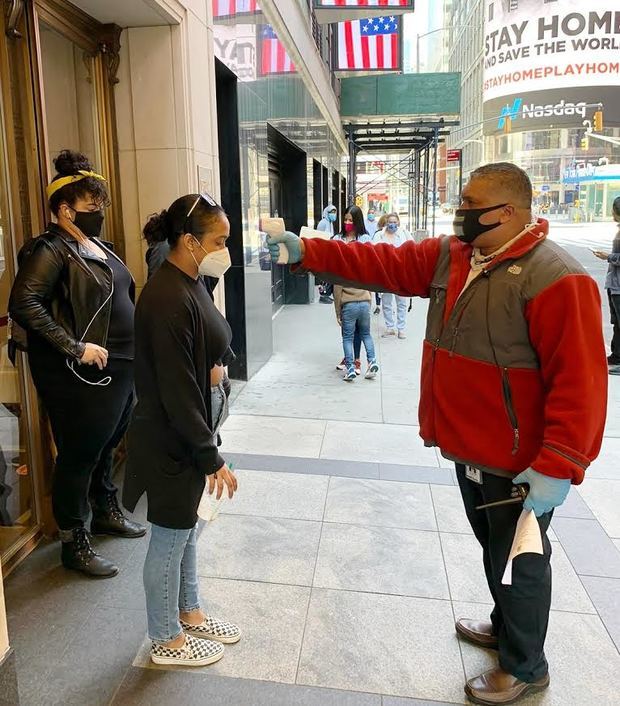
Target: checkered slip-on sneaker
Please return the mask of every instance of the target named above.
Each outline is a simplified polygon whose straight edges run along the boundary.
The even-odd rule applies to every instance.
[[[195,637],[215,641],[226,644],[233,644],[238,642],[242,636],[239,627],[233,624],[218,620],[210,616],[206,616],[205,620],[200,625],[191,625],[181,620],[181,626],[186,633]]]
[[[186,633],[185,638],[185,644],[179,648],[170,648],[156,643],[152,643],[151,652],[151,659],[154,663],[162,665],[201,666],[209,665],[220,660],[224,653],[224,646],[218,642],[197,639]]]

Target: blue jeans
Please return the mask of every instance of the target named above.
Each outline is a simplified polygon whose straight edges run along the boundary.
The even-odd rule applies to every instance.
[[[153,642],[164,643],[172,641],[183,632],[179,619],[179,611],[187,612],[200,608],[198,581],[196,566],[196,527],[190,530],[179,530],[166,528],[153,524],[149,546],[144,566],[143,576],[146,599],[148,630],[149,637]]]
[[[391,293],[383,293],[382,298],[382,306],[385,323],[387,329],[392,330],[396,328],[400,331],[404,331],[406,327],[406,323],[409,298],[395,295]],[[394,325],[394,299],[396,300],[397,316],[397,326]]]
[[[367,359],[369,363],[375,360],[375,353],[374,342],[371,335],[370,328],[370,302],[366,301],[360,302],[350,302],[343,305],[341,312],[343,347],[345,360],[348,370],[354,366],[354,341],[356,326],[359,330],[359,334],[366,350]]]
[[[197,534],[196,527],[189,529],[173,529],[152,524],[151,537],[143,571],[143,579],[146,598],[148,633],[151,640],[160,643],[167,643],[178,637],[183,632],[179,619],[179,612],[189,612],[200,608],[199,588],[196,566],[196,546]],[[211,388],[211,402],[214,436],[216,437],[226,417],[228,406],[223,384]]]

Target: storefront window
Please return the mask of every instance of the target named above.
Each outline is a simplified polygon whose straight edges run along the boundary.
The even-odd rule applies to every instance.
[[[0,119],[0,556],[5,562],[9,551],[17,547],[21,538],[30,532],[36,523],[35,500],[32,471],[28,456],[27,429],[27,414],[23,399],[20,369],[13,366],[8,357],[8,300],[13,279],[11,229],[9,214],[9,199],[7,191],[6,152],[4,141],[4,124]],[[0,118],[4,111],[0,110]]]

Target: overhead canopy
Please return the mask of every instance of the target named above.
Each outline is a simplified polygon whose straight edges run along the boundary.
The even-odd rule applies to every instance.
[[[432,120],[386,120],[371,122],[363,121],[359,122],[353,121],[344,126],[348,137],[358,150],[381,152],[387,152],[394,151],[405,152],[415,149],[421,149],[433,143],[436,137],[441,143],[449,132],[449,127],[459,125],[459,120],[446,121],[442,117]]]

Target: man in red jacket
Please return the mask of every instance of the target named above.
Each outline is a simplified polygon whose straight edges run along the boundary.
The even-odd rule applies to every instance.
[[[464,689],[471,700],[483,704],[507,704],[549,685],[548,665],[544,653],[551,598],[550,544],[546,534],[554,509],[565,501],[571,483],[581,484],[587,466],[599,453],[606,415],[607,367],[602,328],[600,296],[596,284],[567,252],[547,239],[548,222],[531,217],[532,186],[526,173],[511,163],[486,164],[472,173],[454,222],[456,236],[410,242],[397,249],[385,245],[343,244],[333,241],[300,239],[290,232],[270,240],[271,257],[277,259],[280,243],[287,246],[290,261],[333,282],[430,299],[423,351],[419,431],[427,446],[438,446],[443,456],[454,461],[467,516],[483,551],[485,573],[495,606],[488,623],[462,619],[456,623],[457,634],[478,645],[499,650],[499,666],[467,682]],[[543,555],[527,553],[514,560],[510,587],[501,583],[519,517],[523,508],[535,512],[543,538]],[[476,511],[478,505],[509,498],[516,482],[530,486],[524,505],[514,504]]]

